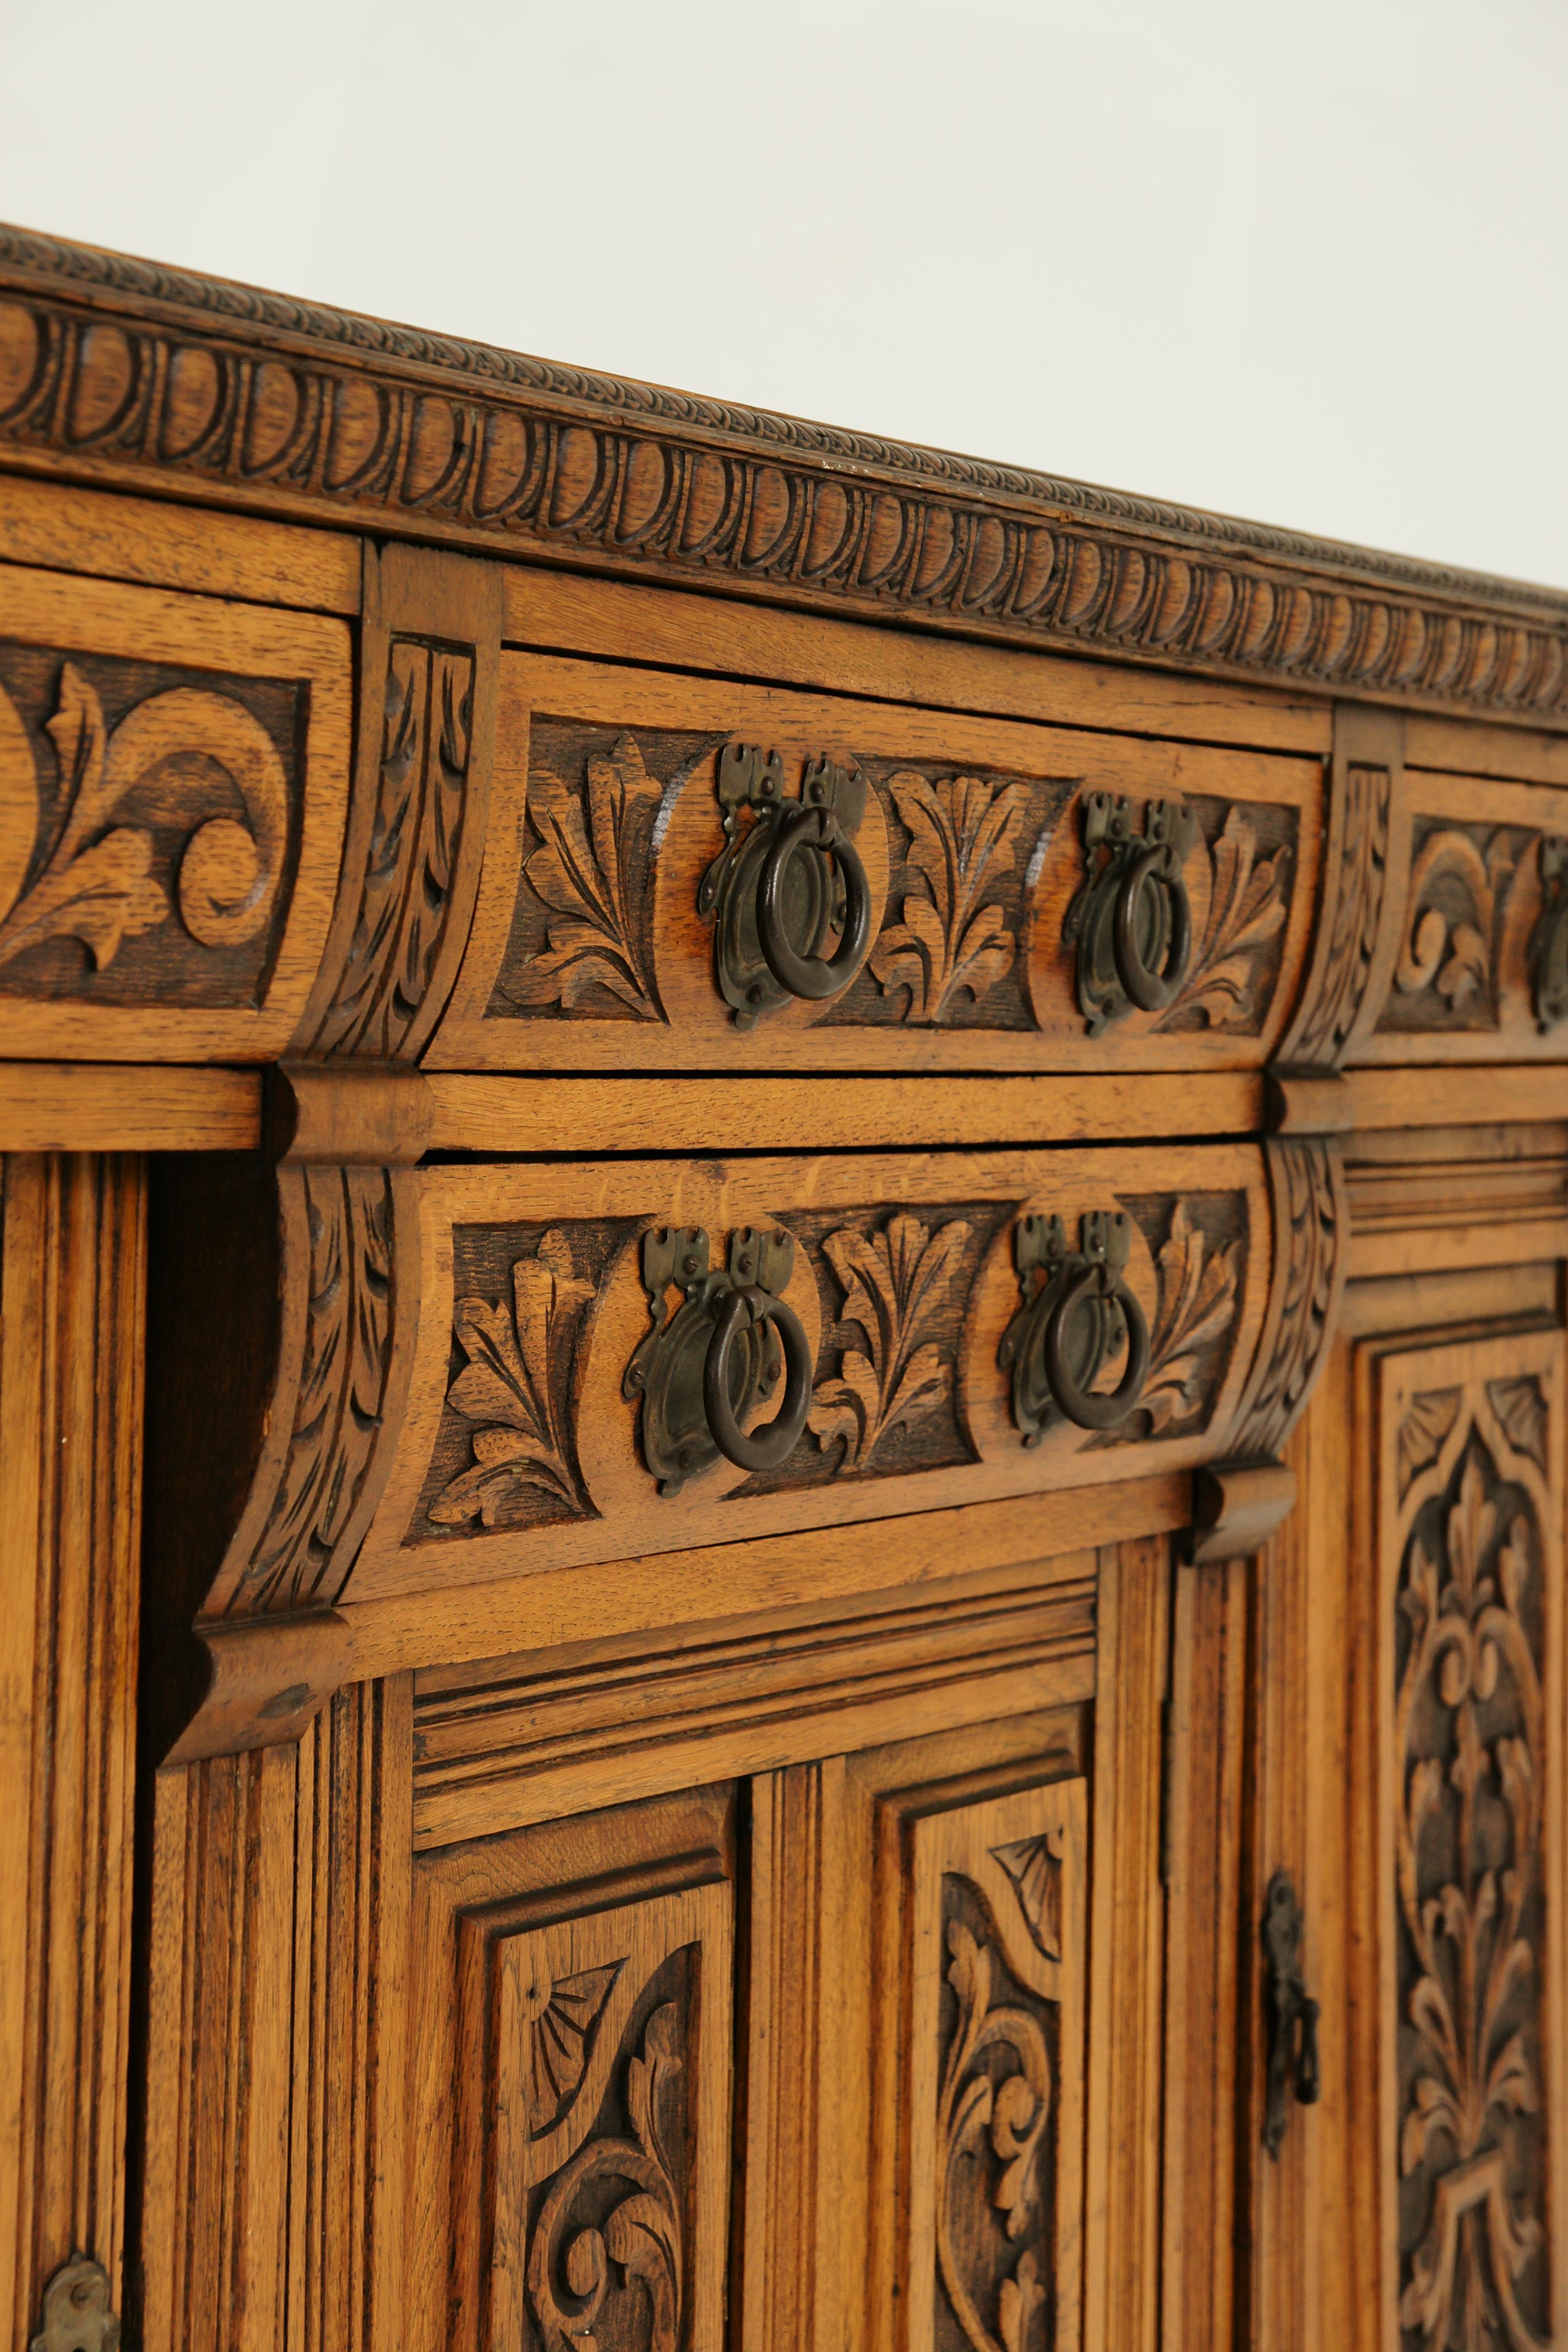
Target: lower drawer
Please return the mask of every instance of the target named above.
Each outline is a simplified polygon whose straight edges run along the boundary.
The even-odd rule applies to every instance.
[[[227,1620],[358,1603],[538,1577],[587,1563],[657,1555],[1182,1469],[1223,1451],[1254,1360],[1269,1290],[1271,1223],[1264,1154],[1258,1145],[518,1163],[396,1169],[282,1167],[282,1319],[271,1398],[258,1397],[252,1487],[199,1613]]]

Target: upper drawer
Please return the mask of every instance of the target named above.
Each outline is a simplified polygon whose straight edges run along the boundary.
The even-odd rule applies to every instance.
[[[1320,858],[1324,770],[1317,759],[1139,740],[521,654],[503,655],[495,775],[477,913],[454,995],[425,1060],[441,1067],[1126,1068],[1249,1067],[1266,1062],[1293,1000],[1306,949]]]

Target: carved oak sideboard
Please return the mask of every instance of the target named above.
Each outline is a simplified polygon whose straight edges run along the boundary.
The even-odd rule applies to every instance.
[[[0,229],[0,2307],[6,2343],[50,2352],[1522,2352],[1568,2342],[1563,1265],[1568,1255],[1568,598],[600,377]]]

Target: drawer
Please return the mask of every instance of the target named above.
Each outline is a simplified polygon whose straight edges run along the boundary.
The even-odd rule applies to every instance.
[[[1345,1058],[1353,1065],[1560,1060],[1568,1010],[1568,798],[1560,788],[1406,766],[1394,774],[1376,769],[1351,770],[1346,791],[1363,858],[1386,841],[1390,876],[1373,983]]]
[[[1262,1359],[1286,1362],[1292,1341],[1258,1341],[1279,1326],[1270,1170],[1260,1144],[1183,1147],[374,1168],[283,1165],[281,1280],[250,1242],[225,1276],[222,1328],[210,1312],[217,1264],[203,1235],[243,1234],[235,1165],[164,1162],[154,1205],[154,1271],[163,1308],[151,1373],[149,1524],[157,1527],[174,1491],[187,1528],[226,1522],[192,1606],[205,1622],[289,1619],[329,1603],[395,1607],[438,1642],[463,1594],[524,1581],[539,1593],[538,1642],[563,1638],[559,1587],[580,1634],[672,1619],[753,1607],[770,1541],[844,1528],[831,1580],[847,1591],[941,1573],[940,1526],[954,1507],[1146,1483],[1237,1448]],[[857,1527],[917,1514],[921,1542],[862,1574]],[[207,1391],[225,1381],[231,1447],[215,1461],[192,1402]],[[243,1509],[231,1500],[245,1429],[256,1432]],[[779,1604],[807,1596],[783,1568],[763,1589]],[[729,1569],[742,1550],[753,1557],[745,1601]],[[1285,1214],[1310,1239],[1310,1189]],[[1291,1260],[1297,1305],[1317,1279]],[[260,1338],[280,1293],[282,1328]]]
[[[447,1068],[1100,1069],[1250,1068],[1267,1061],[1298,988],[1316,888],[1325,779],[1319,759],[1152,740],[508,652],[501,658],[496,767],[476,917],[455,992],[425,1063]]]

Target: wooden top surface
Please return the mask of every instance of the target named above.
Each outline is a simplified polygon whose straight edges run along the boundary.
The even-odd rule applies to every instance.
[[[1288,687],[1568,727],[1568,594],[1441,567],[504,352],[12,228],[0,227],[0,462],[286,516],[710,587],[783,603]]]

